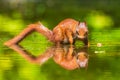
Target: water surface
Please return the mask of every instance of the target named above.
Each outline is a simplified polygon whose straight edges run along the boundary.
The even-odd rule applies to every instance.
[[[117,38],[116,39],[112,39],[110,34],[109,36],[108,33],[104,34],[104,36],[102,36],[101,32],[96,32],[93,34],[97,34],[99,36],[92,36],[90,37],[90,41],[91,45],[90,46],[87,50],[87,54],[89,55],[88,64],[88,66],[84,68],[77,68],[72,70],[68,70],[62,67],[58,64],[57,64],[53,58],[54,57],[49,58],[44,64],[38,64],[32,63],[13,50],[5,46],[3,46],[1,47],[0,58],[0,80],[36,80],[34,79],[41,80],[81,80],[118,80],[120,79],[119,74],[120,76],[120,63],[119,65],[120,59],[120,44],[118,41],[119,36],[114,33],[117,36],[113,36]],[[26,50],[30,51],[33,55],[37,57],[38,56],[45,53],[46,50],[51,47],[51,45],[50,43],[46,41],[46,42],[35,44],[28,36],[28,40],[27,38],[26,41],[21,42],[21,44]],[[78,49],[80,49],[84,46],[81,44],[77,45],[78,41],[76,44],[76,46],[79,52],[80,50]],[[35,36],[35,38],[38,34],[35,33],[30,36]],[[101,37],[105,39],[97,39]],[[97,43],[99,43],[102,45],[97,45]],[[50,46],[43,46],[44,44]],[[29,43],[32,43],[28,45],[25,45]],[[93,33],[89,34],[92,35]],[[39,39],[41,38],[36,38]],[[80,41],[79,43],[81,43]]]

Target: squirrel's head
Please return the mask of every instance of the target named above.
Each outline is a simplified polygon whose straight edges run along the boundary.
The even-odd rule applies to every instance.
[[[88,34],[88,30],[86,24],[86,22],[79,22],[78,26],[76,28],[77,37],[80,39],[82,39],[86,38]]]

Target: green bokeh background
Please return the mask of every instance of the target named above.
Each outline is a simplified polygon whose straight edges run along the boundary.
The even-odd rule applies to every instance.
[[[109,80],[120,80],[120,63],[119,65],[120,57],[120,20],[119,22],[120,16],[120,0],[0,0],[0,54],[0,80]],[[89,31],[89,40],[91,47],[90,45],[89,52],[90,58],[89,63],[88,70],[77,70],[69,71],[62,68],[58,65],[51,59],[47,62],[44,64],[40,66],[38,65],[32,64],[26,60],[14,51],[3,45],[4,42],[12,38],[18,34],[25,28],[26,28],[28,24],[34,23],[40,21],[44,25],[50,29],[52,30],[59,22],[67,18],[72,18],[76,20],[82,21],[86,21]],[[29,51],[34,55],[36,56],[43,53],[47,48],[53,45],[51,42],[47,41],[45,37],[41,35],[36,32],[35,32],[30,35],[23,41],[20,43],[25,49]],[[83,46],[82,42],[77,42],[75,46],[79,47]],[[101,42],[102,46],[103,47],[97,47],[96,44]]]

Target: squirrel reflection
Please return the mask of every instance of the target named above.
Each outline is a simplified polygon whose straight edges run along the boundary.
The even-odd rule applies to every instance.
[[[55,62],[61,66],[66,69],[71,70],[78,68],[82,68],[87,67],[88,63],[88,55],[86,49],[86,47],[84,47],[80,49],[77,50],[77,49],[72,46],[64,46],[62,47],[58,47],[54,50],[55,54],[54,52],[54,57],[53,58]]]
[[[88,64],[88,59],[89,59],[87,51],[87,47],[84,47],[77,49],[73,46],[66,45],[54,46],[53,46],[49,48],[42,54],[37,57],[34,56],[28,52],[24,50],[23,49],[21,46],[17,45],[14,45],[10,47],[16,51],[26,59],[31,62],[34,63],[38,64],[42,64],[48,60],[48,59],[53,58],[54,61],[62,67],[68,70],[73,70],[77,68],[87,68]]]

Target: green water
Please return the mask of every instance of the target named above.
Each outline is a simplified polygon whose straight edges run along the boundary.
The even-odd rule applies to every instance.
[[[118,80],[120,79],[119,74],[120,76],[120,63],[119,65],[120,59],[120,41],[119,43],[120,38],[118,34],[120,30],[111,30],[111,32],[115,32],[110,34],[109,35],[109,31],[104,32],[98,31],[91,33],[90,34],[89,38],[90,46],[87,50],[87,54],[89,55],[88,64],[89,65],[85,68],[79,68],[72,70],[68,70],[62,67],[54,61],[53,57],[52,57],[43,64],[42,65],[38,64],[32,63],[13,50],[5,46],[1,46],[0,59],[0,80],[42,80],[84,80]],[[45,53],[45,51],[53,45],[49,42],[42,36],[37,33],[33,33],[20,43],[20,45],[21,45],[33,55],[37,57],[37,56]],[[83,46],[82,42],[77,42],[76,44],[76,48],[78,48],[78,50],[82,48]],[[97,46],[97,42],[101,44],[101,46]],[[2,42],[7,39],[1,39],[3,40]],[[102,34],[100,33],[104,33],[104,35]],[[93,36],[96,35],[98,36]]]

